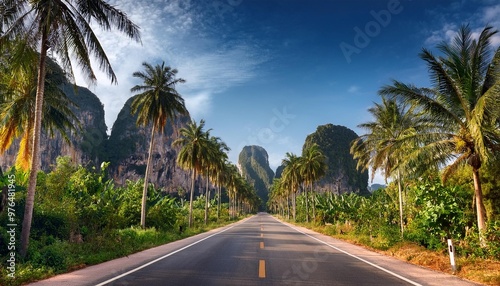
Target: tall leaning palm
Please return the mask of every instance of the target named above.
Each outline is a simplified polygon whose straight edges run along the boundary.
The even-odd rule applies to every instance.
[[[49,49],[60,58],[63,66],[73,78],[74,60],[81,69],[87,80],[92,83],[96,81],[96,77],[91,66],[90,53],[98,60],[99,66],[111,78],[111,82],[115,83],[117,79],[104,50],[92,29],[90,21],[107,30],[115,28],[133,39],[140,41],[139,29],[124,13],[102,0],[89,0],[85,1],[73,0],[4,0],[1,14],[2,22],[2,34],[0,40],[0,44],[18,38],[26,39],[35,48],[39,48],[38,72],[34,116],[33,137],[30,150],[32,154],[24,217],[21,236],[21,256],[25,256],[27,252],[33,212],[37,173],[40,167],[40,150],[41,124],[43,109],[47,54]]]
[[[176,78],[177,70],[165,65],[164,61],[161,65],[152,66],[150,63],[143,63],[144,71],[133,72],[133,76],[141,79],[143,83],[132,88],[131,92],[136,93],[138,92],[131,104],[131,110],[132,114],[137,114],[137,125],[147,126],[152,125],[151,132],[151,137],[144,181],[141,209],[141,227],[145,229],[147,193],[151,168],[151,161],[154,144],[154,140],[156,132],[163,133],[168,120],[174,120],[178,114],[188,114],[187,110],[185,106],[184,100],[176,90],[176,84],[186,82],[180,78]]]
[[[352,142],[351,149],[351,153],[358,162],[357,168],[361,170],[366,170],[371,169],[371,175],[372,179],[377,171],[381,170],[386,180],[390,177],[395,178],[398,184],[401,234],[402,236],[404,231],[403,218],[403,208],[401,174],[402,169],[401,164],[406,154],[410,153],[413,148],[417,144],[410,144],[408,138],[412,138],[415,134],[427,131],[431,126],[426,122],[425,117],[415,113],[414,109],[405,104],[399,103],[393,100],[382,97],[382,104],[375,103],[375,106],[368,109],[374,120],[357,126],[368,131]]]
[[[174,146],[181,146],[177,159],[177,164],[181,167],[192,171],[192,178],[190,195],[189,214],[188,224],[190,228],[193,223],[193,218],[192,214],[194,194],[195,183],[197,175],[201,173],[203,167],[202,163],[203,163],[204,152],[207,150],[210,143],[209,138],[209,130],[204,132],[205,121],[202,119],[198,125],[194,120],[185,127],[180,129],[181,138],[176,139],[173,143]]]
[[[326,162],[326,157],[322,152],[317,144],[312,144],[314,145],[309,146],[304,149],[299,163],[300,173],[303,179],[303,181],[306,185],[305,189],[306,209],[306,222],[309,222],[308,197],[308,193],[307,189],[309,188],[312,193],[313,191],[313,184],[322,177],[326,174],[327,167]]]
[[[420,88],[397,81],[381,89],[380,94],[392,96],[401,100],[415,105],[427,114],[438,128],[414,135],[423,143],[421,147],[412,152],[412,159],[433,164],[439,163],[443,166],[447,165],[443,173],[444,180],[461,165],[467,164],[471,166],[473,175],[478,227],[480,234],[485,229],[486,221],[486,212],[484,207],[480,176],[480,167],[487,162],[490,156],[500,151],[500,131],[497,124],[500,117],[500,48],[491,56],[491,38],[498,32],[489,27],[484,28],[477,39],[473,39],[473,34],[469,26],[463,26],[457,34],[452,43],[443,43],[437,47],[444,55],[437,57],[425,48],[419,56],[427,63],[433,88]]]

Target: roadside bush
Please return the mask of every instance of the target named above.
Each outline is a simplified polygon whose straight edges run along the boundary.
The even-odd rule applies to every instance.
[[[177,220],[176,216],[179,209],[174,198],[169,197],[165,196],[158,201],[155,205],[148,210],[147,218],[147,222],[148,226],[154,227],[158,229],[166,230],[174,228]]]
[[[416,199],[415,210],[416,214],[407,227],[406,238],[430,249],[442,249],[446,248],[446,238],[451,238],[457,241],[464,238],[466,227],[474,221],[471,211],[463,207],[471,204],[472,199],[472,195],[465,190],[458,187],[447,187],[438,182],[429,182],[416,186],[411,191],[415,193]]]
[[[30,244],[29,251],[29,260],[33,266],[38,267],[43,267],[43,266],[52,268],[56,272],[64,270],[67,268],[66,258],[67,254],[67,243],[56,240],[53,237],[49,236],[41,241],[34,240],[32,244]]]
[[[487,226],[484,236],[486,242],[485,246],[481,244],[478,231],[475,227],[471,228],[468,232],[468,234],[464,240],[457,248],[457,252],[463,255],[468,256],[472,256],[481,258],[485,258],[498,259],[500,256],[500,222],[496,221],[492,222],[490,221]]]

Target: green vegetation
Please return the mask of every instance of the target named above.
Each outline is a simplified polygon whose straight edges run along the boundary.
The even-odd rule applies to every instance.
[[[297,196],[297,219],[290,221],[331,236],[365,246],[371,249],[440,271],[451,273],[447,249],[447,239],[451,238],[455,244],[458,270],[457,275],[469,279],[490,285],[497,285],[500,281],[500,263],[497,259],[500,255],[500,225],[497,219],[489,222],[484,233],[487,242],[483,247],[475,225],[474,207],[472,203],[473,195],[473,187],[471,183],[465,186],[444,185],[437,179],[408,185],[404,194],[405,228],[404,237],[400,236],[398,187],[396,182],[391,183],[387,188],[378,190],[368,197],[352,193],[339,195],[328,193],[316,194],[314,202],[316,206],[316,216],[310,223],[306,223],[305,194]],[[276,211],[286,220],[286,209]],[[484,267],[481,274],[480,267]]]
[[[177,71],[169,67],[144,64],[146,71],[132,74],[145,81],[131,90],[140,93],[129,100],[120,114],[112,135],[117,133],[115,141],[99,140],[106,137],[103,123],[98,124],[96,131],[81,129],[81,140],[77,142],[95,164],[106,157],[112,159],[128,157],[144,134],[134,133],[121,143],[130,119],[146,126],[152,123],[149,156],[146,166],[125,166],[145,175],[145,180],[128,181],[119,188],[107,177],[108,163],[90,167],[75,165],[66,157],[59,158],[51,172],[40,172],[40,143],[42,128],[51,136],[56,130],[64,136],[78,128],[77,107],[72,104],[67,76],[73,79],[74,58],[91,84],[97,80],[89,60],[92,53],[113,83],[117,80],[109,61],[88,23],[93,22],[105,29],[116,28],[132,39],[139,40],[139,29],[120,11],[103,1],[16,1],[6,0],[1,11],[0,54],[0,153],[5,152],[14,140],[20,140],[17,167],[0,176],[2,195],[0,219],[22,227],[20,241],[11,242],[12,230],[0,225],[0,258],[6,267],[12,252],[16,255],[16,279],[9,277],[7,267],[2,268],[0,279],[2,285],[16,285],[125,255],[206,230],[194,227],[204,222],[207,228],[225,223],[251,212],[266,203],[271,211],[321,229],[325,233],[347,237],[375,249],[387,251],[408,243],[436,253],[446,253],[446,238],[455,240],[460,271],[471,264],[500,258],[500,48],[493,52],[490,41],[497,32],[487,26],[475,40],[469,26],[463,26],[453,41],[438,46],[440,57],[425,48],[420,55],[429,68],[431,87],[418,87],[395,80],[379,90],[383,102],[368,110],[375,119],[359,126],[368,132],[359,137],[351,130],[330,124],[322,126],[307,138],[300,157],[287,152],[280,178],[271,182],[274,176],[268,165],[267,153],[259,146],[246,146],[240,155],[239,161],[244,175],[240,175],[236,166],[227,161],[227,145],[204,129],[204,121],[190,123],[180,130],[181,136],[173,144],[181,149],[176,160],[179,166],[192,172],[189,204],[184,204],[184,194],[174,197],[148,183],[155,131],[174,133],[176,114],[187,114],[182,97],[175,90],[175,84],[184,81],[175,77]],[[394,180],[387,188],[367,194],[367,171],[382,170],[385,176]],[[206,181],[204,194],[195,198],[194,191],[200,177]],[[62,69],[49,59],[48,50],[59,57]],[[100,107],[90,96],[79,104]],[[481,282],[500,284],[500,274]],[[229,199],[227,203],[221,200],[223,188]],[[325,186],[324,181],[333,179],[335,186]],[[217,195],[211,196],[212,186],[217,187]],[[108,153],[110,145],[117,150]]]
[[[344,238],[390,254],[401,253],[400,249],[418,249],[419,255],[435,256],[441,262],[447,251],[447,238],[454,240],[459,267],[457,275],[492,285],[500,284],[500,223],[499,218],[500,194],[500,155],[500,47],[491,55],[490,39],[497,33],[490,27],[485,28],[476,40],[468,26],[463,26],[451,43],[443,43],[437,47],[444,54],[438,58],[425,48],[420,56],[428,64],[432,86],[428,88],[422,88],[396,81],[380,89],[382,102],[369,109],[374,121],[358,125],[368,132],[352,141],[351,150],[360,170],[382,171],[385,177],[393,180],[387,188],[378,190],[365,197],[353,193],[339,195],[330,190],[325,190],[314,180],[313,196],[308,196],[306,175],[294,173],[294,157],[287,153],[282,178],[274,182],[269,206],[272,211],[288,218],[291,204],[294,214],[294,221],[328,234]],[[312,221],[308,225],[309,205],[317,209]],[[427,266],[432,258],[414,262]],[[403,256],[410,262],[418,254]],[[446,269],[440,266],[434,268],[440,270]],[[481,266],[485,269],[480,275]]]
[[[99,170],[73,165],[68,157],[60,157],[53,171],[46,173],[38,172],[37,194],[35,198],[34,220],[32,224],[31,242],[25,259],[17,258],[16,279],[8,278],[6,267],[2,267],[0,285],[15,285],[65,272],[119,257],[199,233],[215,227],[223,225],[235,220],[229,218],[228,202],[224,202],[219,214],[216,210],[217,206],[217,198],[211,198],[208,207],[208,223],[204,227],[206,197],[200,196],[193,201],[193,217],[194,227],[187,228],[189,207],[178,198],[174,198],[149,184],[147,207],[147,229],[140,228],[141,199],[143,180],[129,181],[122,187],[116,187],[106,176],[106,163]],[[1,177],[2,187],[9,175],[15,175],[18,183],[16,190],[16,224],[23,220],[23,209],[26,197],[26,173],[12,169]],[[9,239],[6,226],[2,225],[0,229],[0,256],[4,264],[10,252],[8,248]],[[7,221],[8,212],[3,211],[0,216],[1,221]]]
[[[27,254],[30,237],[38,170],[40,169],[40,144],[42,125],[42,118],[46,119],[44,107],[45,100],[48,54],[49,50],[60,58],[64,68],[73,79],[74,75],[73,67],[76,61],[83,74],[90,83],[95,82],[96,78],[90,60],[91,53],[99,61],[100,67],[109,77],[113,83],[117,81],[116,76],[106,55],[101,45],[90,26],[91,19],[104,29],[116,28],[127,36],[138,41],[140,40],[139,29],[124,13],[112,6],[105,3],[90,1],[49,2],[45,1],[4,1],[2,12],[2,27],[0,37],[0,46],[8,45],[20,41],[22,45],[13,45],[13,51],[5,54],[4,60],[12,64],[11,71],[17,71],[16,66],[34,66],[37,70],[33,110],[23,123],[33,122],[29,129],[31,133],[32,142],[27,149],[32,153],[26,157],[29,164],[29,179],[21,238],[21,246],[20,253],[23,257]],[[38,48],[38,60],[23,55]],[[30,76],[18,78],[26,85],[32,83]],[[12,94],[11,92],[1,94]]]

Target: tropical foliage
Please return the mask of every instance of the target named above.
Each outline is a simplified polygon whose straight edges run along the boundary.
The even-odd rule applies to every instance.
[[[39,47],[39,58],[37,68],[36,93],[31,130],[32,143],[29,149],[31,153],[29,180],[26,205],[21,237],[21,255],[25,256],[28,248],[36,187],[37,172],[40,168],[40,144],[45,88],[47,53],[49,49],[60,58],[64,68],[72,78],[74,58],[89,82],[95,82],[96,78],[90,60],[90,53],[99,61],[100,67],[110,78],[112,82],[116,82],[116,76],[102,47],[90,25],[90,19],[94,20],[97,25],[105,29],[116,28],[134,40],[140,40],[138,27],[121,11],[101,0],[79,1],[33,1],[9,0],[3,2],[2,17],[2,35],[0,35],[0,44],[20,39],[25,44],[17,46],[23,51],[14,51],[10,55],[21,55],[30,49],[35,50]],[[24,61],[21,56],[8,59],[13,62]]]
[[[311,206],[316,209],[311,225],[321,225],[326,233],[356,235],[363,243],[382,249],[386,249],[402,241],[413,242],[429,249],[442,250],[446,248],[446,239],[451,238],[456,242],[458,255],[488,258],[497,258],[500,249],[498,220],[499,216],[500,183],[498,179],[500,140],[500,48],[492,50],[490,42],[496,32],[489,26],[475,37],[468,26],[463,26],[451,43],[443,43],[437,47],[443,56],[435,56],[428,50],[424,49],[420,56],[428,64],[432,86],[424,88],[396,81],[380,88],[381,101],[368,110],[374,120],[358,125],[367,131],[352,142],[351,152],[357,160],[359,169],[371,171],[372,176],[379,170],[390,182],[387,188],[378,190],[366,197],[355,194],[335,194],[334,190],[324,190],[318,185],[312,185],[303,173],[295,174],[295,161],[303,162],[304,153],[298,160],[294,154],[286,154],[282,177],[274,182],[268,205],[270,210],[285,217],[289,217],[290,207],[294,208],[290,200],[297,192],[295,221],[308,222]]]
[[[122,187],[117,187],[107,175],[107,162],[99,168],[88,168],[72,163],[70,157],[59,157],[55,169],[47,173],[39,172],[30,247],[25,258],[17,262],[16,280],[8,278],[6,268],[2,267],[0,278],[0,285],[18,285],[86,265],[90,265],[126,255],[154,246],[195,234],[208,229],[196,227],[187,228],[189,209],[183,198],[167,193],[163,190],[149,185],[147,203],[147,214],[148,228],[143,230],[140,226],[141,203],[143,180],[129,181]],[[26,183],[24,171],[12,169],[0,175],[0,189],[10,176],[16,176],[15,209],[15,223],[21,223],[24,215],[22,211],[26,201]],[[223,199],[220,213],[217,217],[215,198],[210,197],[208,227],[220,226],[231,221],[228,210],[228,201]],[[193,201],[193,220],[201,225],[204,220],[205,196],[200,196]],[[9,241],[6,226],[0,226],[0,256],[5,262],[10,254],[8,246]],[[5,210],[0,213],[0,219],[5,222],[8,218],[8,214]],[[241,208],[240,214],[245,215],[248,208]]]
[[[472,166],[478,230],[484,232],[487,220],[480,175],[481,167],[488,162],[495,152],[500,151],[500,48],[491,56],[491,39],[497,32],[491,27],[486,27],[480,34],[478,39],[474,39],[471,29],[464,25],[451,43],[443,43],[437,47],[444,55],[436,56],[425,48],[419,56],[427,63],[433,88],[422,88],[396,81],[380,90],[381,95],[390,96],[406,104],[410,104],[420,111],[427,120],[432,123],[431,127],[406,137],[404,141],[419,147],[410,152],[406,158],[399,158],[414,171],[422,170],[418,166],[446,166],[442,175],[444,181],[461,166],[467,164]]]

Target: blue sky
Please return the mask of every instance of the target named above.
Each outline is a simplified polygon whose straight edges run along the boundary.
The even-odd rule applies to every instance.
[[[376,91],[393,79],[428,87],[427,69],[417,55],[423,47],[432,48],[442,41],[449,41],[462,24],[468,24],[476,33],[488,24],[500,30],[500,5],[498,1],[480,0],[449,1],[409,0],[202,0],[115,0],[109,2],[123,11],[142,29],[142,43],[134,43],[116,32],[96,30],[118,77],[118,85],[111,85],[103,73],[98,72],[98,84],[89,88],[98,95],[105,107],[107,126],[111,128],[117,114],[131,94],[129,89],[138,83],[132,76],[133,72],[141,69],[141,63],[145,61],[154,64],[164,62],[179,70],[179,76],[187,80],[177,88],[185,99],[188,109],[195,120],[205,119],[207,128],[213,128],[212,134],[221,137],[231,149],[230,160],[234,162],[244,145],[259,145],[267,149],[272,169],[279,165],[286,152],[300,153],[306,136],[315,131],[317,126],[329,123],[346,126],[359,134],[364,133],[356,125],[371,120],[367,109],[380,99]],[[500,44],[500,36],[493,39],[495,47]],[[87,86],[80,78],[77,74],[77,84]],[[374,182],[384,182],[378,175]]]

